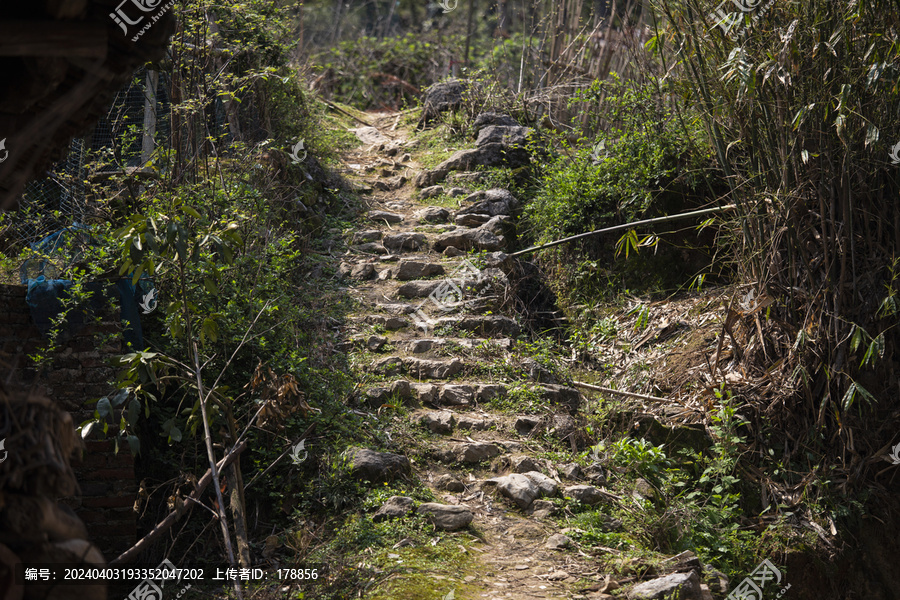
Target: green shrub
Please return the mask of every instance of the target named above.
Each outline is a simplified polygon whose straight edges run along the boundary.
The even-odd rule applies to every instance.
[[[687,204],[687,195],[699,192],[703,179],[693,170],[709,158],[708,148],[685,134],[673,111],[654,91],[655,86],[624,82],[615,77],[607,81],[596,81],[573,100],[574,105],[582,104],[583,111],[591,115],[587,128],[597,128],[602,131],[593,141],[572,149],[564,143],[562,154],[550,163],[542,175],[540,188],[534,200],[526,207],[525,215],[535,241],[544,242],[639,218],[652,211],[677,210]],[[599,99],[604,91],[606,95],[601,104]]]
[[[441,45],[421,35],[410,33],[402,37],[388,38],[362,37],[344,42],[317,55],[312,62],[321,66],[321,88],[339,101],[363,110],[368,108],[388,106],[398,107],[409,104],[416,104],[418,96],[416,90],[420,91],[441,77],[441,68],[450,60],[449,44]]]

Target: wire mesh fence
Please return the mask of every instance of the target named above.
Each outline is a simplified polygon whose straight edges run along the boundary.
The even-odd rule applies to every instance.
[[[90,205],[88,183],[91,177],[101,174],[125,173],[127,168],[143,168],[151,158],[153,149],[159,143],[165,143],[170,137],[170,79],[165,73],[150,77],[147,69],[141,69],[135,75],[131,83],[117,93],[106,113],[85,137],[73,139],[64,158],[49,168],[43,176],[28,183],[18,203],[18,210],[10,216],[6,239],[20,248],[30,246],[54,231],[89,220],[93,212]]]

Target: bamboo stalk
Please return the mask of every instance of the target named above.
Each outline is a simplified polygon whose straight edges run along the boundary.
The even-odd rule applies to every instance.
[[[573,381],[573,384],[577,387],[607,393],[651,401],[662,402],[670,402],[669,399],[647,395],[624,391],[595,385],[577,381]]]
[[[682,219],[716,213],[735,209],[737,205],[731,204],[725,206],[654,218],[634,222],[579,234],[544,244],[532,247],[512,253],[509,257],[515,257],[534,252],[538,250],[560,245],[567,242],[582,239],[596,235],[629,229],[634,227],[652,224],[662,223],[674,221]]]

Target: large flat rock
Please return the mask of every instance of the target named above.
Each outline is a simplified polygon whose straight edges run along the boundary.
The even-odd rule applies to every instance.
[[[458,373],[463,368],[464,363],[458,359],[454,358],[448,361],[423,359],[411,357],[403,358],[403,363],[409,374],[421,379],[445,379]]]
[[[500,454],[500,450],[495,444],[482,442],[458,442],[450,445],[450,451],[455,460],[462,463],[477,463],[494,458]]]
[[[368,218],[372,220],[383,221],[390,223],[398,223],[403,221],[403,216],[399,214],[380,210],[372,210],[367,213]]]
[[[425,234],[409,232],[401,232],[393,234],[385,235],[382,239],[382,243],[385,248],[392,250],[417,250],[425,247],[426,243],[426,239]]]
[[[354,447],[347,450],[345,454],[350,466],[351,474],[374,481],[387,481],[411,472],[411,466],[409,460],[404,456],[396,454],[379,452],[369,449]]]
[[[465,528],[471,523],[474,518],[473,513],[467,507],[460,505],[445,505],[437,503],[425,503],[418,506],[417,513],[422,515],[438,529],[445,531],[454,531]]]
[[[699,578],[696,572],[692,570],[686,573],[675,573],[635,585],[627,594],[628,600],[702,600],[701,588]]]
[[[445,271],[442,265],[435,263],[429,263],[421,261],[410,261],[402,261],[394,268],[393,272],[394,278],[402,281],[406,281],[439,275],[443,275]]]
[[[520,508],[525,509],[529,507],[536,498],[540,495],[540,491],[537,485],[528,477],[521,474],[515,473],[488,480],[488,483],[496,484],[497,488],[502,495],[510,499]]]
[[[478,228],[473,228],[459,227],[457,229],[440,234],[435,240],[433,244],[433,249],[437,252],[441,252],[446,248],[451,246],[461,250],[467,250],[474,249],[490,251],[500,250],[505,244],[504,240],[493,233],[484,229]]]

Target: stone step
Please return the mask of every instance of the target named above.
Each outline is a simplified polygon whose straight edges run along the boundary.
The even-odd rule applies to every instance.
[[[499,315],[469,315],[460,317],[441,317],[433,320],[432,327],[451,326],[483,336],[492,336],[517,337],[520,332],[520,327],[513,319]]]
[[[352,245],[351,249],[358,252],[380,255],[386,255],[390,252],[381,243],[375,242],[368,242]]]
[[[382,238],[383,232],[379,230],[365,230],[367,231],[355,232],[351,238],[351,244],[360,244],[378,241]]]
[[[368,280],[373,278],[377,275],[374,266],[370,263],[365,262],[361,263],[342,262],[338,269],[338,275],[344,278],[348,277],[360,280]]]
[[[377,361],[370,366],[371,370],[377,373],[390,376],[402,373],[406,373],[419,379],[448,379],[462,370],[464,363],[456,358],[448,360],[433,360],[410,357],[403,357],[391,356]]]
[[[483,415],[476,415],[456,413],[448,410],[424,411],[412,414],[412,419],[434,433],[449,434],[456,428],[463,430],[481,431],[489,429],[498,424],[495,420]]]
[[[440,300],[445,309],[462,303],[461,296],[468,295],[479,295],[492,291],[500,292],[508,288],[509,284],[507,277],[498,269],[489,269],[473,272],[466,269],[464,265],[457,265],[445,278],[432,280],[421,280],[410,276],[411,281],[401,285],[397,292],[400,297],[409,298],[426,298],[439,289],[434,299]],[[408,267],[407,272],[414,274],[419,267]],[[425,265],[429,263],[418,262],[419,265]],[[440,266],[443,274],[444,268],[440,265],[434,266]],[[423,272],[429,272],[423,268]]]
[[[497,188],[489,190],[478,191],[466,197],[461,203],[466,206],[457,212],[458,215],[473,214],[484,214],[491,217],[500,215],[507,216],[512,215],[519,205],[518,201],[508,190]]]
[[[440,350],[449,347],[458,346],[467,349],[472,349],[483,345],[503,350],[510,350],[513,345],[513,340],[509,338],[430,338],[412,340],[406,343],[406,351],[412,354],[421,354]]]
[[[488,442],[453,442],[446,447],[439,449],[437,453],[442,462],[470,464],[478,463],[495,458],[502,453],[501,447],[494,443]]]
[[[359,321],[372,325],[380,325],[389,330],[396,330],[410,325],[409,319],[394,315],[367,315],[363,317],[357,317],[352,320]]]
[[[423,223],[446,223],[450,217],[450,212],[445,208],[434,206],[428,206],[418,211],[413,215],[418,222]]]
[[[355,347],[365,348],[372,352],[378,352],[382,350],[388,342],[388,338],[379,335],[361,334],[350,336],[350,339],[343,343],[340,349],[345,350],[349,350]]]
[[[446,284],[444,280],[419,280],[415,281],[410,281],[400,286],[397,291],[398,296],[405,298],[426,298],[441,286]]]
[[[471,227],[473,228],[481,226],[490,221],[491,217],[490,215],[482,214],[462,214],[456,216],[454,220],[455,224],[464,227]]]
[[[436,252],[442,252],[446,248],[451,246],[461,250],[468,250],[473,249],[491,251],[499,250],[504,247],[506,243],[504,239],[485,229],[479,228],[460,227],[439,235],[435,240],[432,246]]]
[[[380,407],[393,393],[401,399],[434,406],[460,408],[470,407],[498,398],[505,398],[509,392],[508,384],[476,382],[432,383],[427,382],[411,382],[401,379],[388,386],[376,386],[366,391],[366,398]],[[389,376],[405,374],[420,379],[445,380],[460,372],[465,366],[464,362],[456,358],[448,360],[430,360],[413,357],[388,356],[371,364],[370,371]],[[574,388],[553,384],[530,384],[526,389],[539,393],[542,401],[555,408],[562,408],[571,415],[577,414],[583,400],[580,392]],[[546,419],[529,415],[521,416],[516,420],[515,429],[521,435],[530,435],[539,424],[556,437],[567,438],[576,425],[570,416],[564,414],[548,415]],[[380,348],[384,345],[380,336],[370,336],[365,344]]]
[[[385,403],[393,395],[402,400],[408,400],[420,404],[427,404],[436,406],[462,408],[488,401],[496,397],[505,397],[508,388],[503,384],[481,383],[445,384],[425,382],[413,382],[403,379],[399,379],[390,384],[386,384],[372,387],[364,392],[365,400],[372,406],[379,406]],[[375,364],[384,363],[388,369],[396,368],[398,372],[404,370],[402,358],[399,363],[386,359]]]
[[[382,241],[382,245],[386,248],[393,251],[411,251],[426,250],[428,246],[427,238],[424,234],[411,232],[399,232],[383,236]]]
[[[389,303],[385,304],[377,304],[375,307],[390,314],[399,315],[408,314],[412,314],[415,312],[416,308],[412,305],[400,303]]]
[[[391,276],[395,279],[402,281],[407,281],[420,279],[428,277],[443,275],[445,271],[444,267],[440,264],[413,260],[402,260],[396,265],[390,267]]]

